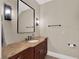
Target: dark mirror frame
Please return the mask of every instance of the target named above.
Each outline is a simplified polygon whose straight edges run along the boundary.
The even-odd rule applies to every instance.
[[[28,4],[22,0],[17,0],[17,33],[21,34],[28,33],[34,33],[35,31],[35,9]],[[33,28],[34,26],[33,32],[19,32],[19,1],[23,2],[23,3],[33,10]]]

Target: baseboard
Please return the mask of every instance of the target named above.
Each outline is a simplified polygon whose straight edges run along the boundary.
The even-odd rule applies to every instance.
[[[47,55],[51,56],[56,57],[59,59],[77,59],[77,58],[69,56],[68,56],[61,54],[49,51],[48,51]]]

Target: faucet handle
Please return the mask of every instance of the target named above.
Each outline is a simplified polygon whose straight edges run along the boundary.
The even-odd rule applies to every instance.
[[[28,36],[28,40],[31,40],[32,38],[32,36]]]

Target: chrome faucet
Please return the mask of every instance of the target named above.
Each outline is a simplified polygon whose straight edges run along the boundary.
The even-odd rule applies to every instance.
[[[31,40],[32,38],[32,36],[28,36],[28,38],[26,39]]]
[[[27,41],[32,39],[32,36],[26,36],[28,37],[24,39]]]

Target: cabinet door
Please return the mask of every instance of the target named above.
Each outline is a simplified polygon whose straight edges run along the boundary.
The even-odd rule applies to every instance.
[[[46,57],[47,51],[47,40],[48,38],[45,39],[44,48],[44,54]]]
[[[45,57],[47,53],[47,39],[45,39],[45,41],[41,44],[40,53],[41,59],[45,59]]]
[[[41,48],[40,51],[40,59],[44,59],[45,57],[44,52],[44,48]]]
[[[45,59],[45,58],[47,51],[47,40],[44,41],[35,47],[35,59]]]
[[[33,48],[29,48],[25,50],[24,50],[21,55],[23,57],[20,59],[33,59],[34,55],[33,57],[34,53]]]
[[[35,58],[33,59],[40,59],[40,51],[36,51],[38,52],[35,52],[35,57],[34,55]]]

